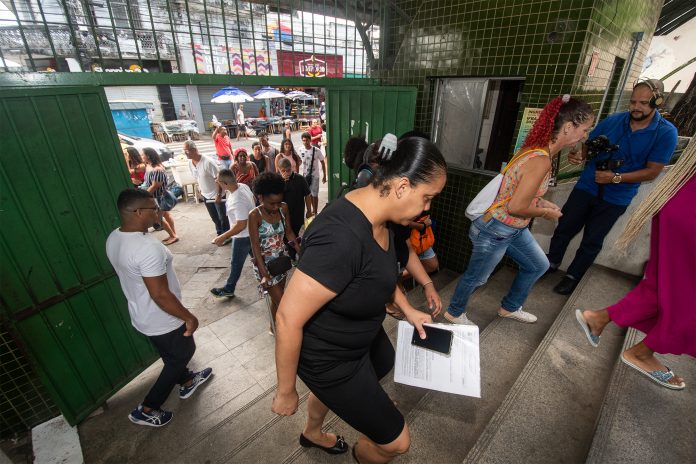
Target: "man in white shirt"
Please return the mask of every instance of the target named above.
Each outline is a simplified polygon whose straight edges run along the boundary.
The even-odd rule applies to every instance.
[[[238,109],[236,114],[237,132],[237,141],[239,141],[242,133],[244,134],[246,140],[248,140],[247,130],[245,122],[245,118],[243,110],[243,105],[240,105]]]
[[[222,189],[217,185],[216,180],[218,173],[218,169],[214,161],[200,154],[194,141],[189,140],[184,143],[184,152],[189,161],[188,161],[190,172],[197,180],[200,192],[205,199],[205,205],[211,218],[215,225],[216,231],[216,235],[220,235],[229,229],[229,223],[226,215]]]
[[[303,146],[299,149],[299,154],[302,160],[302,174],[309,185],[312,198],[313,211],[318,211],[318,193],[319,187],[320,171],[323,173],[322,182],[327,183],[325,157],[321,150],[311,144],[311,133],[305,132],[301,135]]]
[[[218,185],[227,191],[226,210],[229,223],[233,225],[224,233],[218,236],[214,241],[218,246],[222,246],[228,240],[232,239],[231,269],[230,274],[224,287],[214,288],[209,291],[217,298],[232,298],[246,259],[251,249],[248,227],[248,219],[250,212],[256,207],[254,195],[247,185],[237,182],[234,173],[228,169],[224,169],[219,172],[217,179]]]
[[[161,213],[155,200],[148,191],[137,189],[128,189],[120,192],[117,203],[122,226],[112,231],[106,242],[106,253],[118,276],[124,294],[128,302],[128,309],[133,327],[148,337],[162,358],[164,365],[158,378],[140,405],[130,413],[129,418],[133,423],[156,427],[165,426],[173,417],[173,413],[160,408],[176,384],[180,385],[179,396],[182,400],[190,397],[193,392],[212,375],[212,368],[207,368],[195,373],[190,371],[187,366],[195,351],[193,334],[198,327],[198,319],[181,304],[181,289],[172,265],[173,255],[162,243],[148,234],[148,229],[161,222]]]

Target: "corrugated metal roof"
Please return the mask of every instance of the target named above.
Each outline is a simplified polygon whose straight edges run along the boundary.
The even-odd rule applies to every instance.
[[[656,36],[668,34],[695,17],[696,17],[696,2],[693,0],[666,0],[663,6],[654,35]]]

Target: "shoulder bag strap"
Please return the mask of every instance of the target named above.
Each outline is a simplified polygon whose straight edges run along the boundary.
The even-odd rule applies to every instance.
[[[531,149],[514,156],[501,172],[502,175],[504,176],[507,171],[511,166],[525,155],[532,152],[539,150],[537,149]],[[513,197],[511,196],[491,205],[484,213],[485,214],[509,201]],[[549,156],[545,150],[540,150],[546,152],[546,156]]]

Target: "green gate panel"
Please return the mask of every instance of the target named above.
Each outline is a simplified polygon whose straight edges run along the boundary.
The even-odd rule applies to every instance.
[[[330,174],[329,185],[329,198],[333,199],[343,185],[352,182],[353,174],[343,161],[343,149],[350,136],[367,136],[370,142],[380,138],[387,133],[393,133],[398,136],[413,129],[415,115],[416,89],[407,87],[371,86],[369,87],[349,87],[327,88],[327,123],[329,170]]]
[[[99,87],[11,88],[0,90],[0,124],[4,144],[0,166],[0,274],[0,315],[26,347],[34,369],[69,422],[74,425],[151,363],[156,356],[148,340],[131,327],[125,299],[105,252],[105,239],[119,223],[115,201],[119,191],[131,185],[103,90]]]

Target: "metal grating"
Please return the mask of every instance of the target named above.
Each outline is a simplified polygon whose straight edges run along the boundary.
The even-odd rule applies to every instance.
[[[236,0],[114,0],[106,2],[71,0],[47,0],[39,2],[13,0],[5,3],[7,12],[0,21],[0,72],[95,71],[173,72],[267,76],[366,77],[377,64],[380,51],[380,30],[385,19],[385,2],[360,0],[258,1],[245,2]]]
[[[46,390],[30,366],[28,359],[22,351],[17,341],[11,334],[7,326],[0,324],[0,438],[4,439],[25,431],[60,414],[59,410],[50,398]]]

